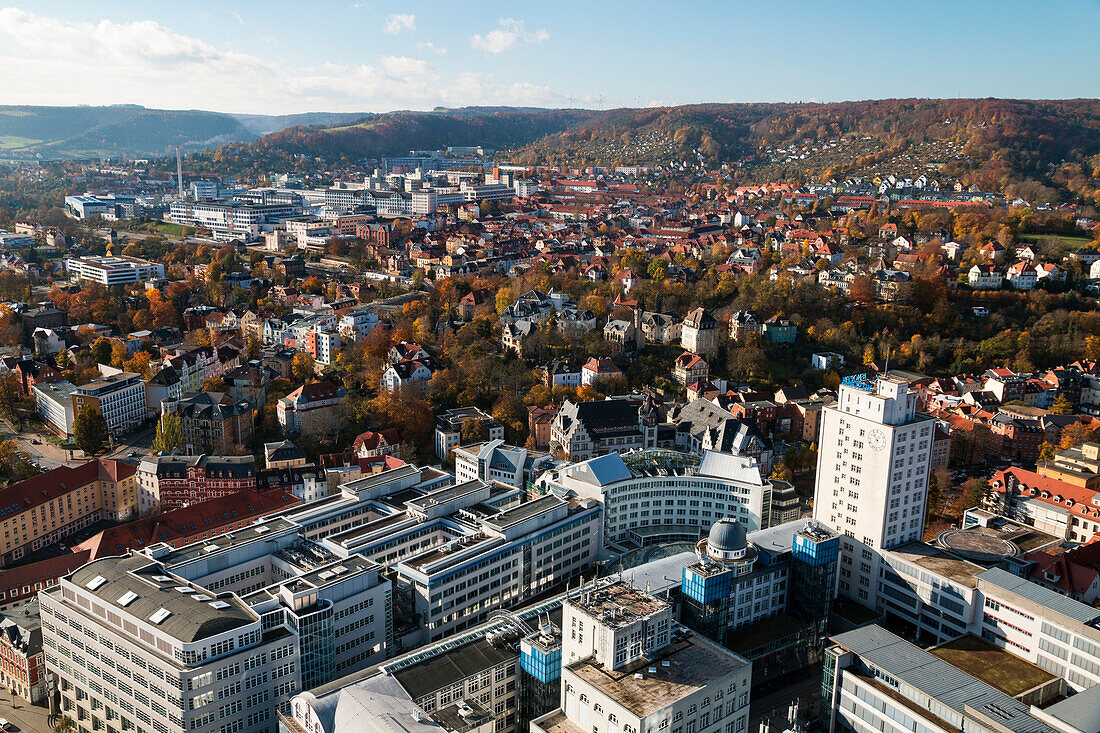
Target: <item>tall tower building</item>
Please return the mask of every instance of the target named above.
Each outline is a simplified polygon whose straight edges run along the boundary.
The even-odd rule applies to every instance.
[[[934,425],[933,417],[916,413],[917,394],[909,391],[907,381],[886,376],[854,375],[843,380],[836,405],[822,409],[814,509],[815,520],[841,534],[839,593],[874,609],[877,605],[879,550],[922,538]]]

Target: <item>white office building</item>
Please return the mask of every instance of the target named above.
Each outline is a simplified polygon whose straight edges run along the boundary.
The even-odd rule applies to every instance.
[[[536,490],[564,496],[571,494],[596,500],[604,505],[604,541],[640,546],[660,542],[697,540],[706,535],[713,524],[724,518],[735,518],[750,532],[767,527],[770,521],[772,484],[761,476],[758,463],[751,457],[705,451],[703,456],[658,449],[650,449],[627,454],[613,453],[546,471],[536,481]]]
[[[935,649],[924,650],[874,624],[832,637],[825,654],[820,721],[826,730],[859,733],[917,731],[921,733],[956,733],[960,731],[1010,733],[1068,733],[1095,729],[1095,722],[1087,726],[1081,714],[1100,702],[1093,694],[1080,699],[1072,697],[1041,709],[1039,705],[1056,696],[1062,680],[1052,679],[1026,695],[1012,695],[937,655]],[[1086,717],[1096,721],[1095,709]],[[962,662],[964,653],[952,657]],[[1082,727],[1065,726],[1070,722]]]
[[[92,257],[68,258],[64,260],[66,269],[72,277],[84,280],[91,280],[106,286],[128,284],[142,282],[164,277],[164,265],[132,257],[117,256],[115,257]]]
[[[925,496],[929,476],[934,420],[916,412],[917,394],[910,392],[906,380],[860,375],[846,378],[840,388],[837,403],[822,410],[814,508],[815,520],[841,534],[840,593],[874,609],[879,575],[880,551],[923,537]]]
[[[209,229],[215,239],[223,241],[238,240],[245,242],[251,242],[259,239],[265,224],[271,224],[298,213],[298,207],[290,203],[251,204],[238,202],[193,201],[172,202],[170,213],[171,222]]]
[[[752,666],[749,661],[697,635],[675,633],[671,604],[621,582],[575,595],[563,605],[560,708],[531,721],[532,733],[651,733],[658,730],[676,733],[741,733],[747,729]]]
[[[477,479],[489,483],[497,483],[522,490],[526,490],[529,483],[546,469],[555,465],[558,462],[546,453],[508,445],[499,439],[455,448],[454,453],[456,479],[459,483]]]
[[[227,731],[273,731],[278,710],[289,711],[290,696],[386,659],[391,625],[391,584],[381,576],[382,566],[357,555],[341,557],[302,537],[301,526],[282,518],[270,518],[253,526],[177,549],[162,544],[148,547],[143,553],[94,561],[62,580],[60,586],[42,594],[43,628],[49,667],[60,676],[64,712],[86,730]]]

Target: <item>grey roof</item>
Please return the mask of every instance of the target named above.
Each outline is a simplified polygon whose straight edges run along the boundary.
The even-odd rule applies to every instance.
[[[156,627],[179,641],[194,642],[258,622],[258,616],[234,595],[225,593],[213,597],[206,591],[166,572],[164,566],[148,557],[140,554],[122,557],[108,557],[88,563],[71,574],[67,580],[107,603],[109,607],[145,623],[151,623],[150,618],[160,609],[167,609],[171,614]],[[124,607],[117,602],[128,590],[138,596]],[[225,608],[217,609],[210,605],[215,599],[230,604]],[[190,587],[194,594],[179,592],[176,587]],[[156,576],[171,577],[169,582],[157,581]],[[104,582],[97,584],[91,582],[98,576],[104,578]],[[199,600],[195,594],[205,594],[208,600]],[[97,587],[88,588],[90,582]]]
[[[1047,707],[1043,710],[1044,714],[1055,718],[1077,730],[1091,732],[1100,731],[1100,685],[1096,685]]]
[[[1030,715],[1030,707],[1012,698],[928,652],[902,639],[877,625],[871,625],[831,637],[834,643],[858,655],[864,662],[917,689],[960,715],[973,719],[973,715],[965,711],[968,707],[991,717],[1006,729],[1019,733],[1055,733],[1053,729]]]
[[[412,666],[394,672],[394,676],[414,700],[461,680],[496,666],[503,662],[516,660],[517,656],[514,652],[494,646],[481,637],[466,645],[429,658]]]
[[[742,550],[747,547],[747,533],[743,525],[735,519],[727,518],[722,518],[712,526],[708,535],[708,546],[718,550],[726,552]]]
[[[985,582],[1009,591],[1062,615],[1086,625],[1096,625],[1100,620],[1100,610],[1008,572],[1000,568],[995,567],[978,574],[979,588]]]
[[[623,460],[620,453],[610,453],[578,464],[570,473],[575,480],[584,481],[599,486],[605,486],[618,481],[629,480],[633,475]]]

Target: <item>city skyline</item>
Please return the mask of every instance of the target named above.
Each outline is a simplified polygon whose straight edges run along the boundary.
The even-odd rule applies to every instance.
[[[9,49],[0,53],[0,69],[8,81],[4,104],[139,104],[150,107],[275,114],[320,111],[376,112],[476,105],[612,108],[719,102],[796,102],[908,97],[1076,98],[1100,95],[1096,76],[1067,74],[1060,70],[1096,67],[1100,54],[1086,34],[1100,22],[1100,5],[1090,1],[1047,5],[973,3],[961,8],[947,3],[885,8],[868,4],[744,4],[706,3],[576,5],[572,10],[490,2],[473,6],[437,3],[321,2],[312,15],[247,1],[224,6],[201,1],[182,7],[119,2],[88,6],[64,0],[0,7],[0,31]]]

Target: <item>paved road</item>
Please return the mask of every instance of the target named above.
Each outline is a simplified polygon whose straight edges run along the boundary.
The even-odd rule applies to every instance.
[[[40,733],[50,733],[52,729],[47,722],[48,709],[44,707],[34,706],[21,699],[17,699],[17,707],[12,707],[12,698],[6,689],[0,693],[0,717],[8,720],[11,725],[7,730]]]

